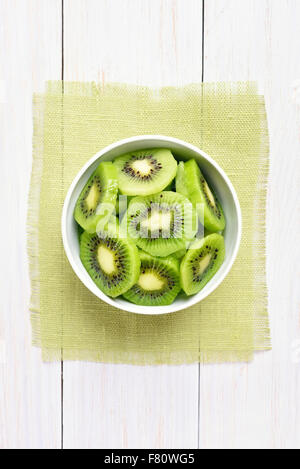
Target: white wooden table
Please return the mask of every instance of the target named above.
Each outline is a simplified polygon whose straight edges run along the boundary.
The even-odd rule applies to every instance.
[[[0,193],[1,197],[0,286],[0,448],[86,448],[300,448],[300,115],[300,0],[0,0]],[[273,353],[258,354],[252,364],[202,366],[142,367],[80,363],[64,363],[62,374],[61,363],[46,365],[41,362],[39,350],[32,348],[28,308],[30,294],[26,250],[26,213],[31,161],[32,112],[31,108],[32,92],[43,90],[45,80],[63,78],[68,80],[116,81],[155,85],[178,85],[198,81],[257,80],[266,97],[271,141],[271,167],[268,202],[268,278],[273,345]]]

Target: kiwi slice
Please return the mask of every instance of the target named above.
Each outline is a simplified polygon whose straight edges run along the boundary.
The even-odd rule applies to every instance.
[[[187,251],[186,249],[181,249],[177,251],[173,254],[173,258],[174,257],[179,260],[181,260],[185,255]]]
[[[125,239],[120,236],[117,222],[114,224],[110,222],[105,227],[97,233],[93,234],[86,232],[82,234],[80,248],[80,257],[83,264],[89,274],[97,286],[107,295],[113,298],[123,294],[135,284],[139,278],[140,268],[140,259],[137,247],[130,239]]]
[[[180,194],[165,191],[157,194],[145,197],[136,197],[131,200],[127,212],[122,221],[122,228],[135,242],[139,248],[154,256],[161,257],[165,257],[179,250],[187,248],[187,243],[196,235],[198,224],[197,215],[190,201]]]
[[[175,182],[176,192],[180,193],[186,197],[189,198],[189,194],[186,186],[185,179],[185,168],[183,160],[178,163],[176,178]]]
[[[141,251],[140,253],[141,265],[140,275],[136,284],[128,291],[123,295],[125,299],[135,304],[147,306],[155,306],[168,305],[172,303],[181,289],[179,275],[179,261],[172,256],[165,258],[157,258]]]
[[[85,230],[91,233],[96,232],[97,224],[104,219],[108,220],[115,209],[118,191],[117,171],[112,162],[102,162],[91,176],[82,191],[79,197],[75,208],[74,215],[76,222]]]
[[[169,149],[150,149],[148,150],[137,151],[126,154],[115,159],[114,163],[118,173],[119,188],[122,194],[129,195],[141,195],[145,196],[163,191],[172,181],[175,177],[177,169],[177,163]]]
[[[221,206],[213,192],[206,181],[198,165],[195,160],[190,160],[184,163],[184,174],[182,171],[182,164],[180,167],[176,181],[176,191],[188,197],[189,199],[197,210],[199,218],[204,218],[204,225],[210,232],[223,231],[225,227],[225,217]]]
[[[164,189],[164,191],[175,191],[175,179],[173,179]]]
[[[78,236],[79,243],[80,243],[81,235],[83,234],[84,230],[81,226],[77,224],[77,228]]]
[[[134,196],[129,196],[119,193],[116,205],[116,215],[119,217],[120,221],[121,221],[125,214],[128,208],[130,201],[133,197]]]
[[[222,264],[225,258],[225,247],[224,238],[218,234],[212,234],[200,240],[197,240],[192,244],[181,262],[180,271],[180,279],[182,288],[187,295],[192,295],[198,293],[211,279],[216,273]]]

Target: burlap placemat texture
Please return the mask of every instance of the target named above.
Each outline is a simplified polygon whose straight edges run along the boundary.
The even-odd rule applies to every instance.
[[[77,360],[144,365],[165,364],[239,362],[250,362],[255,351],[270,349],[270,339],[265,272],[265,222],[266,198],[269,158],[268,132],[264,98],[258,94],[255,82],[195,84],[179,88],[152,89],[140,86],[70,82],[48,82],[45,93],[34,96],[33,164],[28,215],[28,244],[32,290],[31,315],[34,345],[41,347],[43,361]],[[109,144],[124,138],[144,134],[159,134],[179,138],[195,145],[212,156],[228,175],[236,189],[241,204],[243,220],[243,237],[238,257],[229,275],[217,290],[202,302],[186,310],[170,314],[144,316],[117,310],[96,298],[78,279],[71,268],[63,250],[60,225],[63,202],[72,180],[84,164],[97,152]]]

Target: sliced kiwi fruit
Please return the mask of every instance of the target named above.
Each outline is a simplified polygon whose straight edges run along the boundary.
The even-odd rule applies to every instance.
[[[117,172],[115,167],[112,162],[102,162],[91,176],[82,191],[77,202],[74,213],[75,221],[85,230],[91,233],[96,232],[97,224],[102,220],[108,220],[115,209],[118,191],[118,187]]]
[[[198,226],[197,214],[190,201],[180,194],[165,191],[157,194],[145,197],[136,197],[131,200],[127,212],[122,221],[122,228],[135,242],[139,248],[154,256],[161,257],[166,257],[171,254],[187,247],[187,243],[195,236]]]
[[[189,194],[185,180],[185,166],[183,161],[180,161],[178,164],[176,178],[175,182],[176,192],[180,193],[186,197],[189,198]]]
[[[218,234],[212,234],[200,240],[197,240],[192,244],[181,262],[180,271],[180,279],[182,288],[187,295],[192,295],[198,293],[207,284],[220,268],[225,258],[225,247],[224,238]]]
[[[168,187],[167,185],[165,189],[164,187],[164,191],[175,191],[175,179],[173,179],[168,185]]]
[[[179,261],[172,256],[165,258],[160,258],[154,257],[144,252],[140,251],[141,266],[139,278],[133,287],[124,294],[124,298],[133,303],[146,306],[155,306],[168,305],[172,303],[181,289],[179,275]]]
[[[145,196],[163,191],[172,181],[175,177],[177,169],[177,163],[169,149],[150,149],[149,150],[135,151],[121,156],[115,159],[114,164],[117,169],[118,175],[119,188],[122,194],[135,196],[140,195]]]
[[[120,192],[118,191],[117,197],[115,210],[115,214],[118,216],[120,212],[120,205],[123,205],[120,202]]]
[[[211,232],[223,231],[225,227],[225,217],[222,208],[215,195],[209,186],[195,160],[190,160],[184,163],[184,173],[182,173],[182,164],[176,182],[176,191],[188,197],[189,199],[197,210],[200,221],[203,218],[205,228]]]
[[[187,251],[186,249],[181,249],[172,254],[173,256],[174,257],[179,260],[181,260],[185,255]]]
[[[80,252],[80,257],[83,264],[89,274],[97,286],[107,295],[114,298],[124,293],[136,283],[139,277],[140,271],[140,259],[137,247],[130,239],[125,239],[121,237],[118,229],[118,223],[113,224],[111,221],[102,230],[95,234],[86,232],[81,235]]]
[[[129,196],[119,193],[117,202],[116,207],[116,213],[119,217],[120,221],[122,220],[128,208],[130,201],[133,197],[134,196]]]
[[[80,243],[81,235],[83,234],[84,230],[81,226],[77,224],[77,228],[78,236],[79,243]]]

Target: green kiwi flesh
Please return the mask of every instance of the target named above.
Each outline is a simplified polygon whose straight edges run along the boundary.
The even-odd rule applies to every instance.
[[[180,194],[165,191],[157,194],[145,197],[136,197],[131,200],[127,212],[122,221],[122,229],[132,238],[139,248],[152,255],[158,257],[166,257],[178,251],[186,248],[188,242],[193,239],[197,231],[198,225],[197,214],[190,201]]]
[[[174,191],[175,193],[175,179],[173,179],[164,189],[164,191]]]
[[[85,230],[91,233],[96,232],[97,226],[100,221],[105,219],[107,221],[115,209],[118,191],[117,171],[112,162],[102,162],[91,176],[82,191],[77,201],[74,213],[74,217],[78,224]]]
[[[173,256],[174,257],[179,260],[181,260],[185,255],[187,251],[186,249],[181,249],[172,254]]]
[[[189,198],[189,193],[186,185],[185,178],[185,168],[183,160],[178,163],[176,178],[175,182],[176,192],[180,193],[186,197]]]
[[[118,173],[119,188],[122,194],[135,196],[140,195],[144,196],[157,193],[163,191],[172,181],[175,177],[177,169],[177,163],[169,149],[150,149],[149,150],[135,151],[121,156],[115,159],[114,164]]]
[[[176,181],[176,191],[188,197],[189,199],[197,210],[200,221],[203,217],[204,225],[207,230],[214,232],[223,231],[226,223],[222,208],[216,197],[207,183],[198,165],[195,160],[190,160],[184,163],[184,174],[183,174],[181,165]]]
[[[113,298],[123,294],[135,284],[139,278],[140,268],[140,259],[137,247],[130,239],[125,239],[120,236],[117,221],[114,225],[110,222],[106,227],[94,234],[85,232],[81,235],[80,250],[80,258],[85,268],[97,286],[107,295]]]
[[[140,251],[141,267],[139,279],[135,285],[123,295],[125,299],[137,305],[154,306],[168,305],[172,303],[181,289],[179,275],[179,261],[172,256],[165,258],[160,258],[154,257],[144,252]]]
[[[81,226],[77,224],[77,227],[78,237],[79,242],[80,244],[81,236],[83,234],[84,230]]]
[[[187,295],[192,295],[197,293],[202,290],[205,285],[209,282],[219,269],[223,263],[225,258],[225,247],[224,238],[218,234],[212,234],[201,240],[197,240],[192,244],[181,262],[180,271],[180,279],[182,288]]]
[[[128,208],[130,201],[133,197],[134,196],[129,196],[119,193],[118,195],[118,199],[116,205],[116,215],[118,215],[120,220],[121,221]]]

